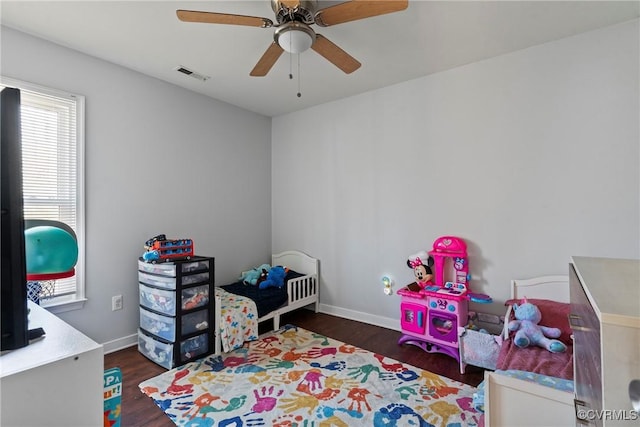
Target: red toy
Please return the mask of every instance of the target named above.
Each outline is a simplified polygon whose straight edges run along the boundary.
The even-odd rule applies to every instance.
[[[145,244],[145,248],[147,251],[142,256],[145,261],[153,263],[182,259],[190,259],[194,254],[194,247],[192,239],[166,239],[166,235],[162,234],[149,239]]]

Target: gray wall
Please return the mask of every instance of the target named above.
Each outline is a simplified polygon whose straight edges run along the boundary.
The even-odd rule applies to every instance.
[[[1,72],[5,76],[86,96],[86,295],[88,300],[83,309],[60,314],[62,318],[100,343],[130,337],[136,332],[138,321],[138,296],[136,264],[147,238],[164,232],[169,237],[194,239],[196,253],[216,257],[216,283],[232,282],[242,270],[269,260],[271,244],[271,210],[270,119],[194,93],[115,65],[10,29],[2,27]],[[111,312],[111,296],[123,294],[125,308],[121,311]],[[106,347],[117,347],[120,342],[116,341]]]
[[[473,290],[490,294],[497,302],[481,310],[501,313],[510,278],[566,273],[570,255],[640,257],[640,196],[638,20],[498,57],[273,119],[254,114],[27,35],[2,27],[2,75],[85,95],[87,104],[87,303],[83,310],[63,313],[61,317],[110,349],[130,342],[138,324],[136,262],[145,239],[161,232],[174,237],[194,237],[198,253],[217,257],[217,284],[233,280],[241,270],[268,261],[269,252],[297,248],[321,259],[322,310],[397,329],[400,297],[384,295],[380,277],[388,273],[396,280],[395,290],[414,279],[405,262],[408,255],[430,247],[436,237],[448,234],[462,236],[469,244]],[[295,136],[289,131],[291,123],[312,123],[314,131]],[[161,164],[180,172],[180,179],[170,180],[155,172]],[[111,295],[124,294],[124,311],[111,312]]]
[[[640,254],[639,49],[637,20],[476,63],[272,119],[272,191],[273,251],[297,247],[322,260],[321,310],[398,329],[400,296],[386,296],[379,278],[388,273],[396,280],[394,291],[414,280],[412,272],[405,263],[408,256],[420,250],[429,250],[434,240],[441,235],[458,235],[469,244],[472,290],[491,295],[497,303],[473,308],[502,314],[502,302],[509,297],[509,279],[551,274],[568,274],[568,263],[572,255],[639,258]],[[290,123],[309,123],[314,130],[298,136],[290,131]]]

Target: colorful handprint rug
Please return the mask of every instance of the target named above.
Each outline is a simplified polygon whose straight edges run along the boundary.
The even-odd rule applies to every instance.
[[[378,427],[421,426],[477,426],[481,415],[473,409],[472,398],[475,388],[382,356],[302,329],[287,325],[279,330],[263,335],[259,340],[247,343],[243,347],[221,356],[211,356],[169,371],[141,383],[139,387],[179,426],[287,427],[372,426]]]

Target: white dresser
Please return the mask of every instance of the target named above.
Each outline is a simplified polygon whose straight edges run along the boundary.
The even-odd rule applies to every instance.
[[[29,328],[43,327],[47,335],[25,347],[0,354],[0,426],[17,426],[42,427],[63,426],[101,427],[103,423],[104,404],[103,391],[104,358],[102,345],[98,344],[43,308],[29,301]]]
[[[630,380],[640,379],[640,260],[579,257],[573,257],[569,267],[571,312],[570,319],[574,337],[574,365],[576,426],[640,425],[640,419],[632,407],[628,392]]]

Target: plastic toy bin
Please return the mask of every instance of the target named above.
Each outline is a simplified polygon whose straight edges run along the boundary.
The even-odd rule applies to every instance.
[[[141,283],[139,284],[140,304],[141,306],[160,313],[172,316],[176,315],[176,293],[172,291],[152,288]]]
[[[171,277],[159,276],[142,272],[138,272],[138,278],[139,282],[149,285],[165,289],[176,290],[176,277]]]
[[[149,311],[143,308],[140,308],[140,327],[146,331],[151,333],[163,339],[170,341],[175,341],[176,333],[175,335],[176,319],[172,317],[163,316]],[[182,329],[184,330],[184,325]]]
[[[190,310],[208,305],[209,301],[209,284],[182,289],[181,294],[181,306],[182,310]]]
[[[182,316],[181,323],[181,329],[182,335],[188,335],[194,333],[198,331],[204,331],[208,329],[209,325],[209,309],[204,309],[195,312],[186,314]]]
[[[211,271],[210,260],[208,259],[199,260],[190,262],[180,263],[180,270],[182,273],[189,274],[202,271]]]
[[[180,342],[180,358],[181,362],[186,362],[190,361],[207,352],[209,345],[208,334],[204,333],[187,339]]]
[[[147,358],[161,366],[167,369],[171,369],[175,366],[174,362],[173,353],[174,348],[173,344],[165,343],[158,340],[146,334],[142,330],[138,329],[138,350]]]
[[[203,272],[201,273],[193,274],[185,276],[182,277],[182,284],[185,285],[189,285],[198,283],[207,282],[209,281],[209,272]]]
[[[177,264],[171,263],[157,263],[159,264],[148,263],[140,259],[138,261],[138,270],[142,272],[154,274],[158,274],[175,277],[177,269]]]
[[[211,264],[209,259],[195,260],[190,262],[172,263],[149,263],[139,259],[138,262],[138,270],[147,273],[176,277],[179,268],[180,273],[189,274],[198,272],[211,271]]]
[[[177,281],[176,277],[163,276],[145,273],[146,272],[138,272],[138,278],[139,282],[149,285],[165,289],[168,289],[175,290]],[[211,273],[205,272],[182,276],[181,280],[182,286],[199,283],[208,282]]]

